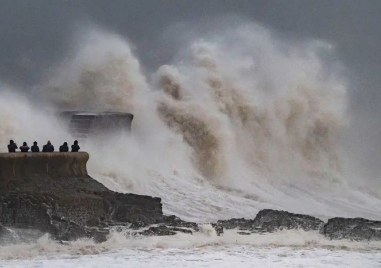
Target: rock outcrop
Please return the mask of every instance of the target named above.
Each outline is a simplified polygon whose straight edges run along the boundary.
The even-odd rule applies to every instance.
[[[218,236],[224,233],[224,229],[227,230],[236,229],[240,235],[248,235],[254,233],[265,233],[274,232],[282,230],[292,230],[317,231],[329,239],[345,239],[357,241],[366,240],[370,240],[381,241],[381,221],[374,221],[361,218],[332,218],[326,223],[319,219],[311,216],[300,214],[296,214],[284,211],[266,209],[260,211],[254,219],[246,219],[242,218],[225,220],[212,224]]]
[[[359,241],[360,240],[381,240],[381,221],[373,221],[361,218],[332,218],[324,225],[323,234],[327,237],[331,239],[347,239]]]
[[[224,229],[238,229],[240,234],[260,233],[267,232],[273,232],[281,230],[300,229],[306,231],[315,230],[319,230],[323,227],[324,223],[323,221],[317,218],[311,216],[299,214],[290,213],[286,211],[273,210],[269,209],[264,209],[266,210],[261,210],[253,220],[249,219],[232,219],[223,221],[219,221],[215,224],[213,226],[218,234],[222,233]]]
[[[79,153],[22,153],[0,154],[0,224],[14,228],[27,228],[34,229],[49,233],[57,239],[64,240],[76,239],[80,237],[92,237],[98,240],[104,240],[110,226],[122,224],[132,224],[140,226],[146,226],[157,223],[163,222],[161,198],[131,194],[122,194],[111,191],[95,180],[87,174],[86,164],[90,156],[84,152]]]
[[[157,235],[161,236],[166,235],[173,235],[179,232],[190,234],[194,234],[192,233],[197,232],[201,229],[199,227],[196,223],[188,222],[184,221],[177,217],[173,215],[169,216],[164,216],[163,218],[163,222],[157,225],[158,226],[153,226],[148,229],[141,232],[138,234],[147,235]]]
[[[282,211],[267,209],[260,211],[257,215],[254,220],[254,224],[257,230],[259,230],[262,232],[273,232],[278,230],[289,229],[300,229],[306,231],[315,230],[319,230],[323,227],[324,223],[323,221],[315,217],[310,216],[301,214],[296,214],[285,211]]]

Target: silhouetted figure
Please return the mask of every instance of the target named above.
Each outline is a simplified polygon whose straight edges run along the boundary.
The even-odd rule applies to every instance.
[[[21,152],[28,152],[30,148],[25,141],[24,143],[23,141],[23,145],[21,146],[20,147]]]
[[[34,141],[32,148],[31,146],[31,151],[34,152],[40,152],[40,150],[38,146],[36,141]]]
[[[43,146],[43,148],[42,152],[54,152],[54,147],[49,140],[46,145]]]
[[[59,149],[60,152],[68,152],[69,150],[69,148],[67,142],[64,142],[63,145],[60,146]]]
[[[16,144],[13,140],[10,140],[10,144],[8,146],[8,150],[11,154],[11,152],[16,152],[16,148],[17,150],[18,148]]]
[[[71,152],[78,152],[80,148],[78,144],[78,142],[79,141],[75,140],[73,145],[71,147]]]

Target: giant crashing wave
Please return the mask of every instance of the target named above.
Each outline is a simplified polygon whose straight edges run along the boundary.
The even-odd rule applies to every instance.
[[[320,55],[333,53],[330,44],[319,41],[292,42],[278,38],[267,30],[255,25],[244,25],[217,35],[210,35],[192,40],[181,51],[170,64],[162,66],[152,75],[145,74],[128,42],[117,35],[96,30],[89,32],[73,55],[56,68],[56,72],[44,83],[38,86],[38,93],[55,108],[101,112],[109,110],[134,113],[135,117],[132,132],[125,135],[111,135],[101,143],[97,140],[87,142],[85,150],[90,152],[89,174],[113,190],[160,196],[164,204],[164,212],[177,215],[186,220],[201,222],[237,217],[253,218],[261,208],[275,208],[327,218],[333,216],[360,216],[377,219],[381,213],[380,197],[357,190],[346,180],[340,141],[347,128],[347,92],[345,80],[330,68]],[[4,144],[11,138],[18,140],[49,139],[56,143],[62,142],[70,135],[52,115],[47,115],[24,97],[3,91],[1,101],[1,123],[0,141]],[[19,113],[14,113],[14,103],[18,103]]]

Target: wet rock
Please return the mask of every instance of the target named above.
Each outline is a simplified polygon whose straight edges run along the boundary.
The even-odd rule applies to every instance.
[[[195,223],[191,222],[187,222],[182,220],[174,215],[169,215],[171,216],[164,216],[163,219],[163,223],[167,225],[167,226],[176,227],[186,228],[191,229],[196,232],[199,231],[199,226]]]
[[[163,236],[174,235],[180,232],[190,234],[200,231],[198,224],[184,221],[174,215],[168,216],[163,215],[161,199],[157,197],[117,193],[110,190],[87,174],[86,165],[90,155],[83,153],[22,153],[0,154],[0,242],[9,243],[20,241],[27,242],[46,233],[57,240],[66,241],[87,237],[99,242],[106,239],[110,229],[116,228],[122,230],[126,228],[132,229],[134,234]],[[266,209],[260,211],[254,219],[237,219],[223,220],[212,224],[218,235],[222,235],[225,229],[237,229],[239,234],[244,235],[272,232],[280,230],[298,229],[306,231],[319,231],[324,235],[332,239],[371,240],[381,240],[381,222],[357,218],[353,219],[335,218],[331,219],[325,224],[319,219],[308,215],[296,214],[284,211]]]
[[[218,220],[216,224],[212,224],[212,225],[215,229],[217,228],[221,228],[229,230],[230,229],[248,230],[252,230],[254,227],[254,220],[247,219],[241,218],[232,218],[234,219],[224,220]],[[217,233],[221,233],[221,230],[217,231],[216,229]]]
[[[174,231],[183,233],[188,234],[193,234],[193,232],[191,230],[183,228],[171,227],[169,228]]]
[[[320,230],[323,226],[324,222],[318,218],[307,215],[290,213],[291,212],[276,210],[266,209],[260,211],[255,218],[253,222],[253,226],[252,230],[255,230],[265,232],[272,232],[285,229],[287,230],[292,229],[300,229],[306,231],[316,230]]]
[[[80,153],[28,153],[0,154],[0,223],[5,227],[24,229],[34,229],[46,233],[59,240],[73,240],[83,237],[93,238],[98,241],[104,241],[108,233],[108,227],[120,224],[128,224],[143,227],[162,222],[163,218],[161,198],[131,194],[125,194],[113,192],[89,176],[86,169],[86,163],[89,157],[87,153]]]
[[[138,234],[146,236],[164,236],[175,235],[176,233],[176,231],[170,230],[167,226],[163,225],[159,226],[155,226],[148,228],[148,229],[138,233]]]
[[[332,218],[325,224],[323,230],[323,234],[327,237],[331,239],[347,239],[359,241],[362,240],[381,240],[381,221],[374,221],[361,218]]]
[[[157,226],[152,226],[148,228],[148,229],[138,233],[141,235],[147,235],[151,236],[154,235],[161,236],[174,235],[178,233],[179,232],[189,234],[193,234],[193,232],[197,232],[199,231],[199,227],[196,223],[184,221],[177,217],[173,215],[168,215],[170,216],[163,216],[161,224]]]
[[[237,232],[238,234],[243,235],[248,235],[252,234],[248,232],[244,232],[240,231],[241,232]]]
[[[44,235],[45,234],[38,231],[28,229],[24,229],[12,228],[0,226],[0,244],[14,244],[22,242],[25,243],[30,243],[36,240]]]
[[[158,226],[153,226],[148,228],[148,229],[138,233],[139,235],[150,236],[168,236],[177,234],[179,232],[188,234],[192,234],[193,233],[191,230],[183,228],[167,226],[165,225],[160,225]]]
[[[308,215],[296,214],[285,211],[273,210],[269,209],[265,209],[260,211],[254,219],[235,218],[227,220],[219,221],[212,225],[216,231],[218,235],[222,234],[221,228],[224,229],[237,229],[244,232],[239,232],[243,234],[267,232],[273,232],[285,229],[287,230],[292,229],[300,229],[305,231],[316,230],[320,230],[324,224],[324,222],[317,218]]]
[[[221,236],[224,232],[224,229],[222,225],[219,225],[215,223],[212,223],[212,227],[215,229],[217,236]]]

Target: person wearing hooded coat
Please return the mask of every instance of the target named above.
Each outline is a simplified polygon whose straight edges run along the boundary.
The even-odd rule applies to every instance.
[[[32,153],[33,152],[40,152],[39,146],[38,146],[36,141],[35,140],[31,148]]]
[[[28,152],[30,148],[25,141],[24,143],[23,141],[23,145],[19,148],[21,152]]]
[[[68,152],[69,150],[69,148],[67,142],[64,142],[63,145],[60,146],[59,149],[60,152]]]
[[[54,147],[49,140],[46,145],[43,146],[43,150],[41,151],[46,152],[54,152]]]
[[[71,152],[78,152],[80,148],[78,144],[78,142],[79,141],[75,140],[73,145],[71,147]]]
[[[8,146],[8,150],[11,154],[11,152],[16,152],[16,148],[17,150],[18,148],[16,144],[13,140],[10,140],[10,144]]]

